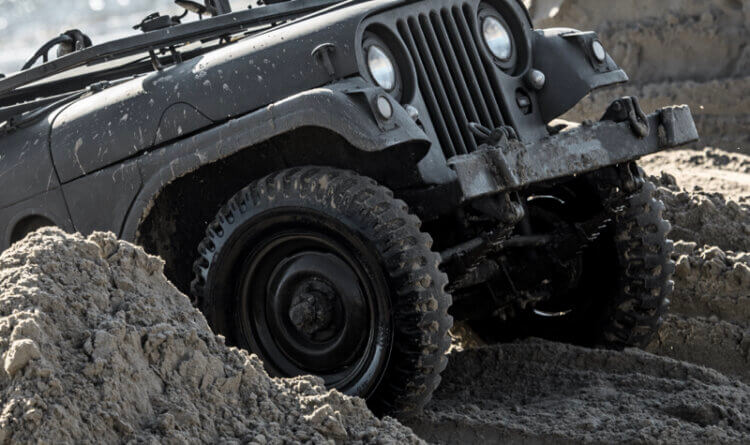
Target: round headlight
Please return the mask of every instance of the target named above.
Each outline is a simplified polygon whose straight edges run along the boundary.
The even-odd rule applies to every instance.
[[[378,85],[387,91],[393,90],[396,85],[396,70],[393,62],[384,49],[377,45],[373,44],[367,49],[367,60],[368,68],[373,79]]]
[[[502,61],[506,61],[510,59],[512,55],[512,41],[509,32],[503,23],[495,17],[489,16],[482,21],[482,31],[485,42],[491,53],[496,57]]]

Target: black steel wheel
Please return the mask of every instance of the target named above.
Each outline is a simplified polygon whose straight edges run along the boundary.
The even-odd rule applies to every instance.
[[[238,193],[221,209],[200,246],[192,289],[211,326],[231,343],[259,355],[271,375],[286,377],[308,374],[320,375],[327,385],[348,394],[366,398],[371,407],[381,413],[404,415],[422,408],[439,382],[439,373],[445,368],[451,318],[447,313],[451,297],[443,291],[448,279],[438,270],[439,256],[431,251],[431,238],[420,231],[420,222],[389,190],[353,173],[328,168],[308,167],[283,171],[257,181]]]

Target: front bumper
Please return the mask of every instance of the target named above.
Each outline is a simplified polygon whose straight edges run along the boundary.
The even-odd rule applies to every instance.
[[[629,122],[602,121],[592,124],[586,124],[533,143],[525,144],[518,141],[509,141],[504,147],[488,148],[452,158],[448,163],[456,173],[464,201],[498,193],[516,190],[541,182],[591,172],[605,167],[639,159],[643,156],[697,141],[699,137],[689,106],[684,105],[664,108],[646,117],[649,131],[645,137],[641,137],[634,132]]]

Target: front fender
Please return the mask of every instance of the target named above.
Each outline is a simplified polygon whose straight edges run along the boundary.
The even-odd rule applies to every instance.
[[[238,41],[184,62],[114,86],[80,99],[67,108],[55,122],[51,135],[51,150],[62,184],[134,156],[142,151],[250,112],[298,93],[330,84],[334,80],[356,75],[360,72],[356,60],[356,34],[361,21],[369,14],[386,6],[391,2],[366,2],[354,4],[311,16]],[[329,66],[322,62],[314,50],[325,44],[332,50]]]
[[[375,155],[386,152],[394,170],[414,168],[431,147],[428,137],[401,106],[379,89],[368,84],[362,78],[353,78],[328,87],[315,89],[289,97],[249,114],[141,156],[139,163],[144,182],[123,225],[121,236],[127,240],[134,240],[140,223],[147,214],[151,204],[167,184],[199,168],[230,156],[242,150],[251,150],[259,143],[302,127],[316,127],[326,129],[341,136],[353,147],[364,155]],[[378,96],[388,97],[394,110],[393,116],[386,120],[377,113],[374,102]],[[320,165],[333,165],[337,160],[320,159]]]
[[[536,31],[533,42],[534,68],[543,72],[546,77],[546,84],[538,94],[538,98],[543,121],[547,123],[568,111],[593,90],[607,86],[629,81],[626,74],[607,53],[603,61],[599,62],[593,54],[592,43],[599,40],[595,32],[582,32],[565,28],[555,28]]]

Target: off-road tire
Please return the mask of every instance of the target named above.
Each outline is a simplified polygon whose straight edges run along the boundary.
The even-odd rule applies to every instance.
[[[673,276],[676,264],[672,261],[673,242],[666,237],[672,227],[662,216],[665,208],[663,202],[654,198],[655,186],[646,180],[640,190],[625,201],[624,209],[615,216],[614,225],[615,233],[614,240],[620,264],[620,292],[608,306],[606,314],[602,321],[599,343],[612,348],[619,349],[626,347],[646,347],[660,328],[669,305],[669,298],[674,288]]]
[[[281,171],[254,182],[231,198],[208,227],[205,239],[200,243],[198,257],[194,264],[195,278],[192,283],[192,293],[213,328],[226,336],[229,343],[238,344],[231,320],[232,307],[227,307],[226,300],[212,293],[215,264],[233,234],[254,218],[262,218],[264,212],[284,206],[300,206],[337,219],[356,232],[378,258],[383,275],[388,284],[393,331],[390,346],[390,357],[379,383],[368,399],[368,404],[376,413],[403,416],[419,411],[428,401],[440,381],[440,374],[447,365],[446,353],[450,344],[448,332],[452,325],[452,318],[448,313],[452,297],[445,291],[447,276],[439,270],[440,256],[431,250],[432,238],[420,230],[421,223],[418,217],[409,213],[407,205],[394,197],[391,191],[372,180],[348,171],[319,167],[304,167]]]
[[[674,287],[672,277],[676,266],[671,259],[674,244],[666,238],[671,226],[662,216],[665,205],[654,197],[655,186],[649,182],[639,179],[642,183],[638,191],[611,204],[617,208],[611,223],[598,240],[584,250],[584,278],[575,292],[580,302],[569,315],[555,318],[545,318],[534,314],[532,306],[517,312],[516,316],[506,321],[494,319],[471,320],[469,324],[482,339],[491,343],[526,337],[538,337],[590,347],[604,347],[615,349],[630,347],[646,347],[657,332],[668,309],[670,295]],[[591,201],[584,201],[583,207],[592,206]],[[610,184],[606,186],[614,188],[619,184]],[[597,199],[594,195],[585,199]]]

